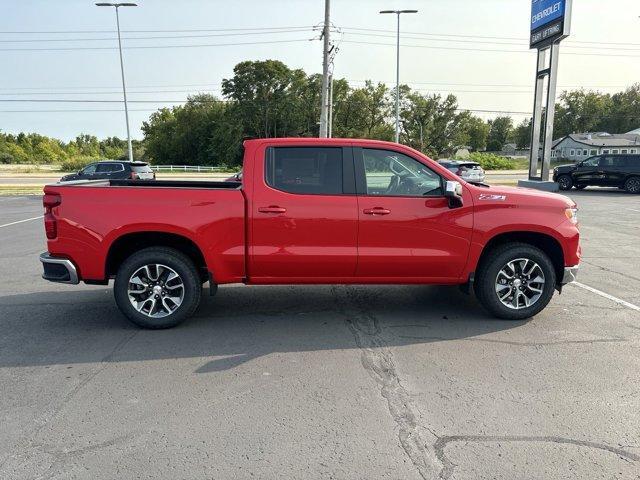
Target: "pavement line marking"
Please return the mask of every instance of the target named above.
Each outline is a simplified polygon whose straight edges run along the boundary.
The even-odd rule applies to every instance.
[[[584,284],[575,281],[571,283],[571,284],[588,291],[610,300],[621,305],[633,310],[640,312],[640,307],[621,299],[606,293]]]
[[[44,215],[41,215],[41,216],[30,218],[5,224],[1,225],[0,224],[0,228],[6,227],[22,223],[35,220],[40,219],[44,217]]]

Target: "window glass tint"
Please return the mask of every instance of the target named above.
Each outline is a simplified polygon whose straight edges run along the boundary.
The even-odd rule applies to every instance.
[[[150,173],[153,171],[152,170],[149,165],[132,165],[131,168],[133,172],[140,173]]]
[[[368,149],[363,149],[363,159],[367,190],[367,195],[394,196],[439,196],[443,194],[441,177],[419,162],[401,153],[386,150]]]
[[[268,185],[283,191],[300,194],[343,194],[343,177],[342,148],[328,147],[274,147],[267,150],[266,171],[266,181]]]
[[[101,163],[103,164],[98,164],[97,171],[99,173],[108,173],[120,171],[123,171],[123,168],[122,164],[116,163]]]
[[[97,165],[93,164],[86,167],[82,170],[82,173],[85,175],[90,175],[95,173],[96,171],[96,166]]]
[[[600,160],[598,165],[602,167],[612,167],[617,164],[616,163],[616,157],[610,156],[602,156],[604,157],[600,157]]]

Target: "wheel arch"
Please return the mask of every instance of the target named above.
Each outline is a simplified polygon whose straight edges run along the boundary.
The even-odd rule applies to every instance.
[[[557,239],[550,235],[541,232],[523,231],[508,232],[500,233],[492,237],[484,246],[481,253],[475,270],[478,271],[483,262],[487,259],[491,251],[497,247],[509,243],[524,243],[534,246],[538,248],[548,255],[553,264],[556,275],[556,282],[558,282],[563,278],[565,262],[564,261],[564,252],[560,243]]]
[[[208,278],[209,273],[206,261],[201,249],[194,241],[187,237],[179,234],[157,231],[144,231],[142,232],[134,232],[123,234],[112,242],[108,251],[105,262],[105,275],[107,279],[114,276],[122,262],[132,254],[144,248],[153,247],[164,247],[173,248],[188,256],[194,263],[203,280]]]

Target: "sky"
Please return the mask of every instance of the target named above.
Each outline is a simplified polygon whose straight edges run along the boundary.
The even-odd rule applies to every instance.
[[[339,48],[335,61],[334,76],[348,79],[356,87],[367,79],[395,83],[395,16],[378,14],[383,9],[416,9],[420,12],[401,17],[401,81],[424,93],[456,94],[461,108],[488,112],[476,112],[483,118],[492,118],[499,111],[509,111],[517,122],[531,116],[536,56],[528,47],[531,0],[331,0],[333,39]],[[246,60],[276,59],[312,74],[322,71],[322,43],[313,27],[321,24],[324,17],[324,0],[137,0],[138,7],[120,9],[126,80],[129,93],[132,138],[142,138],[141,126],[153,110],[185,100],[190,93],[206,92],[218,95],[222,79],[232,77],[234,64]],[[0,0],[0,131],[12,133],[35,132],[69,141],[80,133],[126,138],[114,11],[87,0]],[[574,0],[571,36],[562,43],[559,70],[559,90],[583,88],[613,93],[640,81],[640,4],[637,0]],[[116,103],[85,103],[80,100],[109,100]],[[63,99],[77,102],[48,102]]]

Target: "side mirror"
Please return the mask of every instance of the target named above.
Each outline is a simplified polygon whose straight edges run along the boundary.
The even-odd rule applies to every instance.
[[[445,197],[448,197],[449,208],[458,208],[463,206],[462,190],[462,186],[459,182],[455,181],[446,181],[445,190]]]

